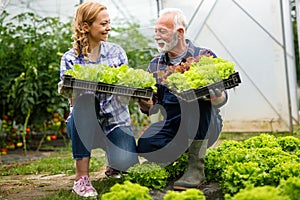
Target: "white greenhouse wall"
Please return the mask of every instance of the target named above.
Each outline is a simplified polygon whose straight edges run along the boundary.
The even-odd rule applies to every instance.
[[[235,67],[240,74],[242,82],[238,87],[229,91],[229,101],[227,105],[222,108],[222,114],[224,121],[224,126],[223,131],[227,131],[242,132],[247,131],[251,132],[262,131],[292,131],[292,124],[298,124],[298,111],[297,88],[292,27],[290,17],[290,10],[288,1],[284,1],[278,0],[242,0],[238,1],[228,0],[195,1],[163,0],[163,7],[181,7],[187,15],[190,24],[188,31],[188,35],[197,45],[212,49],[218,56],[237,63]],[[282,19],[281,10],[283,10],[283,21]],[[285,37],[285,43],[283,39],[283,32]]]
[[[145,27],[152,25],[153,27],[153,22],[157,17],[157,4],[156,0],[96,0],[96,2],[99,2],[106,6],[107,6],[113,26],[115,20],[119,18],[125,19],[129,21],[140,23]],[[8,3],[5,9],[10,13],[14,15],[24,12],[33,12],[41,16],[55,17],[59,16],[62,21],[67,21],[72,19],[75,13],[76,9],[80,2],[80,0],[22,0],[0,0],[3,1],[8,2]]]

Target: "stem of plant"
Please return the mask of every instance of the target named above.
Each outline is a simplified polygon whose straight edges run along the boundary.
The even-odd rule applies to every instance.
[[[23,140],[23,147],[25,155],[27,155],[27,151],[26,140],[26,130],[28,123],[29,118],[31,114],[31,110],[29,107],[27,114],[23,128],[22,136]]]
[[[44,121],[43,126],[43,136],[40,141],[36,151],[39,151],[47,135],[46,134],[46,129],[47,131],[46,124]]]

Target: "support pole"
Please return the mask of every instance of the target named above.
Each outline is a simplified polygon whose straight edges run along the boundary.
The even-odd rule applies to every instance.
[[[160,4],[159,0],[156,0],[157,6],[157,17],[159,17],[160,8]]]
[[[289,127],[290,132],[293,132],[292,112],[291,105],[290,85],[289,82],[288,65],[287,58],[286,41],[285,29],[284,16],[283,4],[282,0],[280,0],[280,8],[281,16],[282,34],[283,47],[284,55],[284,63],[285,67],[286,81],[287,93],[288,103],[289,121],[290,129]]]
[[[295,0],[296,12],[297,27],[298,37],[298,46],[300,49],[300,0]],[[300,56],[300,50],[299,52],[299,58]]]

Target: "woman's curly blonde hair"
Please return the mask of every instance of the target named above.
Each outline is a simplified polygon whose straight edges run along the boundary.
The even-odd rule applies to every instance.
[[[100,11],[108,9],[105,6],[99,3],[95,2],[85,2],[78,7],[73,23],[73,28],[74,34],[72,35],[73,43],[73,47],[75,50],[75,56],[77,57],[82,53],[84,56],[84,60],[88,59],[89,45],[88,37],[88,32],[86,32],[83,27],[85,22],[90,26],[92,25]]]

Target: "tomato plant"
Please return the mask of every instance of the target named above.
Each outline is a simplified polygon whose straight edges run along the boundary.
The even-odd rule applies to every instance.
[[[71,21],[66,23],[62,22],[57,18],[47,17],[43,18],[33,13],[28,12],[12,16],[4,10],[0,15],[0,68],[1,72],[0,77],[0,101],[1,105],[0,110],[1,116],[5,116],[3,121],[13,121],[17,124],[22,124],[22,129],[23,138],[26,139],[26,127],[30,127],[32,132],[43,132],[44,121],[52,121],[51,117],[57,118],[57,115],[67,118],[69,110],[68,103],[65,98],[59,95],[57,91],[57,84],[59,80],[60,59],[63,53],[72,47],[72,37]],[[134,23],[120,22],[117,26],[113,28],[110,41],[120,44],[125,50],[128,56],[129,66],[133,68],[146,68],[152,57],[152,52],[156,50],[151,46],[152,39],[145,38],[138,30],[140,26]],[[59,127],[63,129],[63,121],[55,119],[55,128]],[[3,128],[12,127],[8,124],[3,124]],[[24,148],[26,148],[26,141],[24,141]],[[140,123],[148,123],[146,120]],[[140,117],[139,114],[134,116]]]

